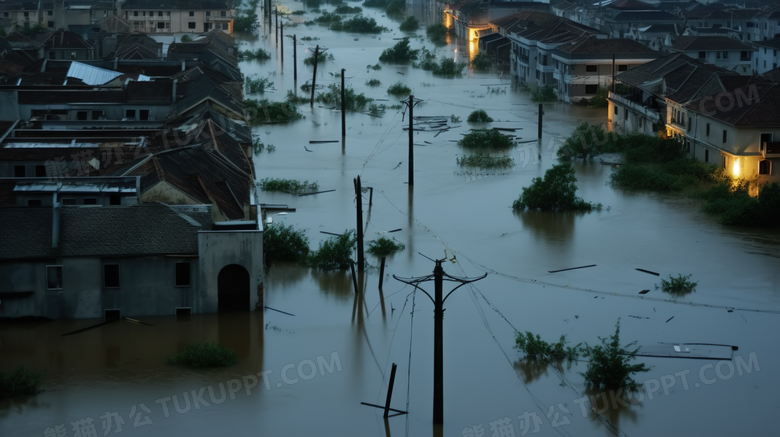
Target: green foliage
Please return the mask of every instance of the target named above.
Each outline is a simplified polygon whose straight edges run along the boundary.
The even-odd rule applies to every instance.
[[[254,137],[252,141],[253,154],[260,154],[263,150],[267,150],[270,153],[276,150],[274,144],[265,145],[259,137]]]
[[[184,350],[176,355],[167,358],[167,364],[178,365],[194,368],[222,367],[236,364],[238,361],[237,355],[235,351],[224,347],[216,343],[202,342],[187,345]]]
[[[310,253],[307,258],[308,265],[314,269],[326,271],[349,269],[354,262],[352,258],[352,254],[355,248],[357,240],[355,230],[348,230],[339,237],[332,237],[320,243],[319,249]]]
[[[375,71],[381,70],[382,69],[381,65],[377,63],[378,64],[372,65],[367,65],[367,69],[371,69]]]
[[[43,372],[28,370],[23,364],[19,367],[11,370],[0,372],[0,399],[20,395],[30,395],[39,393],[39,386]]]
[[[543,179],[538,177],[533,179],[532,184],[528,187],[524,187],[521,195],[513,204],[513,209],[518,211],[531,210],[554,211],[581,210],[586,211],[601,210],[602,205],[584,201],[576,196],[577,189],[575,172],[570,163],[566,162],[554,166],[546,171]]]
[[[336,7],[335,12],[339,14],[349,14],[360,13],[362,12],[362,8],[358,7],[359,6],[351,7],[346,4],[341,4]]]
[[[758,198],[751,197],[749,193],[753,186],[751,182],[743,180],[732,181],[722,178],[717,184],[713,186],[701,196],[705,199],[703,211],[721,215],[719,222],[724,225],[758,227],[779,227],[780,223],[777,219],[780,215],[780,184],[774,183],[765,184],[758,189]]]
[[[661,287],[662,291],[678,296],[683,296],[694,291],[698,283],[689,280],[693,275],[689,275],[685,276],[680,274],[676,277],[669,276],[669,281],[661,277]]]
[[[602,153],[605,149],[610,150],[616,148],[614,143],[616,136],[607,132],[602,125],[594,125],[584,122],[578,124],[574,131],[567,139],[564,144],[557,152],[558,158],[566,160],[571,158],[590,159]]]
[[[266,266],[268,266],[275,262],[305,262],[309,252],[309,240],[304,231],[296,229],[291,225],[276,222],[266,226],[264,230],[263,239],[263,259]]]
[[[400,82],[397,82],[389,87],[387,90],[387,93],[393,96],[398,97],[402,97],[407,96],[411,94],[411,89],[405,85]]]
[[[413,65],[417,68],[422,68],[423,70],[430,71],[435,75],[453,78],[451,77],[461,76],[463,69],[468,65],[464,62],[457,62],[451,58],[444,58],[438,62],[435,53],[423,47],[421,48],[418,58],[420,60]]]
[[[303,36],[301,39],[301,41],[315,41],[320,39],[319,37]]]
[[[247,8],[240,8],[239,5],[234,5],[236,12],[233,23],[233,30],[236,32],[255,32],[259,27],[259,22],[257,12],[257,8],[260,0],[249,0]]]
[[[591,107],[598,108],[604,108],[608,107],[608,100],[607,100],[609,93],[609,89],[603,86],[599,86],[595,95],[590,101],[589,104]]]
[[[271,191],[282,192],[292,194],[298,194],[312,192],[316,191],[319,187],[317,182],[310,183],[306,181],[301,182],[293,179],[269,178],[264,178],[259,182],[260,188],[264,191]]]
[[[379,258],[390,256],[396,252],[404,250],[405,246],[401,243],[389,238],[383,236],[378,239],[369,242],[367,252],[368,253]]]
[[[378,79],[371,79],[367,81],[366,80],[366,85],[370,87],[377,87],[381,86],[381,81]]]
[[[489,71],[492,65],[492,62],[489,56],[484,52],[481,51],[471,59],[470,63],[472,67],[477,71]]]
[[[392,0],[388,5],[385,10],[388,16],[394,16],[403,15],[405,12],[405,3],[400,0]]]
[[[494,156],[482,153],[476,153],[465,156],[459,157],[456,160],[458,165],[465,167],[485,169],[501,169],[512,168],[515,164],[513,159],[508,156]]]
[[[293,90],[288,90],[285,98],[285,102],[292,105],[304,104],[310,102],[310,96],[300,96],[296,94]],[[309,91],[311,89],[309,86]]]
[[[291,12],[291,15],[304,15],[306,11],[302,10],[298,10]]]
[[[261,48],[259,48],[253,51],[247,50],[240,53],[244,58],[248,60],[257,60],[262,61],[267,60],[271,58],[271,54],[267,51]]]
[[[246,99],[244,103],[246,112],[251,124],[256,125],[263,124],[286,123],[298,120],[303,118],[303,116],[292,102],[271,102],[265,99],[261,100]]]
[[[468,122],[475,123],[480,123],[493,122],[494,120],[488,115],[486,111],[482,109],[478,109],[470,113],[467,119]]]
[[[537,87],[532,90],[531,95],[531,99],[533,102],[542,103],[556,102],[558,100],[554,89],[550,86],[545,86],[543,87]]]
[[[324,65],[327,61],[331,61],[335,59],[332,53],[318,52],[317,55],[317,61],[318,65]],[[310,56],[304,59],[304,65],[313,66],[315,57],[313,51]]]
[[[450,118],[450,122],[453,123],[460,123],[462,119],[454,114],[452,114]]]
[[[410,43],[408,38],[403,38],[403,39],[390,48],[384,50],[378,59],[382,62],[391,63],[407,63],[417,59],[419,50],[412,50],[410,47]]]
[[[330,29],[334,31],[341,31],[357,33],[380,33],[387,30],[384,26],[379,26],[374,18],[371,18],[359,15],[348,20],[331,23]]]
[[[526,358],[534,360],[537,359],[547,360],[551,359],[560,360],[566,359],[571,360],[575,360],[581,351],[580,344],[573,346],[567,346],[566,336],[562,335],[557,343],[551,343],[541,340],[540,334],[535,336],[530,332],[527,331],[524,333],[517,332],[515,340],[517,344],[513,347],[523,352]]]
[[[34,23],[36,24],[31,27],[30,22],[25,21],[21,29],[18,29],[19,32],[26,36],[30,36],[43,33],[48,32],[48,28],[44,27],[39,23]]]
[[[273,87],[274,83],[270,81],[267,77],[263,78],[247,77],[244,82],[246,87],[247,93],[251,94],[258,93],[264,93],[266,89]]]
[[[345,92],[345,109],[348,111],[363,111],[369,103],[374,100],[366,96],[363,93],[357,94],[352,87],[346,87]],[[341,108],[341,89],[340,85],[334,84],[330,84],[325,92],[317,93],[316,97],[316,101],[326,104]]]
[[[400,30],[404,32],[411,32],[416,31],[419,27],[419,20],[413,16],[409,16],[402,22],[400,26]]]
[[[315,18],[314,21],[318,24],[325,25],[329,25],[336,22],[340,22],[342,19],[342,17],[336,13],[325,11],[320,16]]]
[[[458,141],[458,145],[466,149],[485,152],[490,151],[505,151],[515,145],[510,138],[496,130],[490,129],[483,130],[481,129],[472,131],[468,134],[464,135],[462,139]]]
[[[191,36],[187,34],[185,34],[181,36],[180,42],[185,43],[192,42],[193,40]]]
[[[365,7],[370,7],[377,8],[386,9],[391,2],[393,0],[366,0],[362,5]]]
[[[451,29],[440,23],[426,27],[426,34],[430,40],[435,44],[433,45],[441,46],[447,44],[447,36],[451,33],[452,29]]]
[[[598,389],[602,387],[606,389],[616,389],[625,388],[631,391],[637,390],[640,386],[632,379],[632,374],[640,372],[646,372],[650,370],[644,363],[636,364],[629,363],[635,358],[639,348],[631,349],[637,342],[633,342],[621,347],[619,335],[620,329],[620,319],[617,321],[615,334],[607,338],[602,338],[602,344],[586,348],[583,355],[590,358],[586,372],[582,374],[585,378],[586,384],[593,389]]]

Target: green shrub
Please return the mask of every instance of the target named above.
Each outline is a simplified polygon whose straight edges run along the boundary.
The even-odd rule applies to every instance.
[[[485,110],[479,109],[470,113],[467,119],[468,122],[476,123],[480,123],[493,122],[494,120],[489,116]]]
[[[513,159],[508,156],[494,156],[482,153],[476,153],[465,156],[459,157],[456,160],[457,164],[464,167],[486,169],[501,169],[512,168],[515,164]]]
[[[393,0],[366,0],[362,5],[365,7],[372,7],[377,8],[386,9],[391,2]]]
[[[751,197],[749,193],[753,187],[753,181],[739,180],[734,181],[722,178],[701,196],[705,199],[703,210],[708,213],[718,214],[721,216],[719,220],[721,224],[736,226],[761,227],[776,227],[780,225],[777,219],[780,214],[780,184],[774,183],[765,184],[758,189],[758,198]]]
[[[267,51],[261,48],[259,48],[253,51],[247,50],[240,52],[244,58],[248,60],[267,60],[271,58],[271,54]]]
[[[366,85],[373,88],[374,87],[382,86],[381,85],[381,81],[378,79],[371,79],[367,81],[366,80]]]
[[[346,87],[344,92],[345,96],[345,106],[346,110],[356,112],[365,110],[365,109],[373,100],[362,93],[358,94],[350,87]],[[330,84],[325,92],[317,93],[316,98],[315,99],[319,102],[341,108],[341,89],[340,85],[334,84]]]
[[[389,87],[387,90],[387,93],[396,97],[402,97],[407,96],[411,94],[411,89],[400,82],[397,82]]]
[[[333,22],[329,28],[334,31],[341,31],[357,33],[380,33],[387,30],[385,27],[378,25],[375,19],[359,15],[345,21]]]
[[[451,77],[460,76],[467,64],[464,62],[457,62],[451,58],[444,58],[438,62],[435,53],[423,47],[421,48],[418,57],[419,61],[413,65],[417,68],[422,68],[423,70],[430,71],[435,75],[447,77]]]
[[[567,345],[566,336],[562,335],[557,343],[551,343],[541,340],[540,334],[535,336],[530,332],[526,331],[524,334],[519,332],[515,336],[516,345],[513,347],[525,353],[526,358],[534,360],[537,359],[548,360],[552,359],[559,360],[566,359],[575,360],[581,351],[580,344],[572,347]]]
[[[340,22],[343,18],[339,15],[331,12],[325,11],[320,16],[316,17],[313,21],[318,24],[325,25],[329,25],[336,22]]]
[[[434,44],[439,46],[447,44],[446,39],[452,30],[443,24],[436,24],[426,27],[426,34],[428,37]]]
[[[661,287],[662,291],[679,296],[683,296],[694,291],[697,285],[697,282],[689,281],[692,275],[685,276],[680,274],[676,277],[669,276],[669,281],[661,277]]]
[[[310,183],[306,181],[301,182],[297,180],[276,178],[264,178],[259,182],[260,190],[272,192],[282,192],[292,194],[299,194],[317,191],[319,187],[317,182]]]
[[[400,0],[392,0],[388,5],[385,10],[386,14],[390,16],[394,16],[403,15],[405,12],[405,3]]]
[[[459,123],[461,122],[461,118],[455,115],[456,114],[451,114],[450,118],[450,122],[453,123]]]
[[[293,90],[288,90],[285,98],[285,102],[291,105],[305,104],[310,102],[310,96],[300,96],[296,94]],[[309,86],[309,93],[311,88]]]
[[[309,240],[304,231],[295,229],[292,225],[286,225],[283,223],[273,223],[265,227],[263,237],[263,249],[264,265],[269,266],[275,262],[281,261],[290,262],[305,262],[309,252]]]
[[[404,32],[411,32],[416,31],[419,27],[419,20],[413,16],[409,16],[402,22],[400,26],[400,30]]]
[[[471,66],[477,71],[489,71],[492,65],[492,62],[489,56],[484,52],[480,52],[472,58],[470,62]]]
[[[644,363],[636,364],[629,364],[635,357],[640,348],[631,349],[637,342],[633,342],[621,347],[619,338],[620,326],[620,319],[617,320],[615,334],[607,338],[601,338],[602,344],[592,347],[587,346],[582,356],[590,358],[586,372],[582,374],[585,378],[586,384],[591,388],[596,390],[602,387],[606,389],[616,389],[625,388],[631,391],[637,390],[640,386],[632,379],[632,374],[640,372],[646,372],[650,370]]]
[[[462,139],[458,141],[458,145],[466,149],[483,152],[492,151],[505,151],[515,145],[510,138],[496,130],[490,129],[485,130],[476,130],[464,135]]]
[[[23,364],[19,367],[11,370],[0,372],[0,398],[5,398],[20,395],[31,395],[39,392],[39,387],[43,372],[28,370]]]
[[[185,34],[181,36],[180,42],[185,43],[192,42],[193,40],[190,35],[186,34]]]
[[[595,95],[590,101],[589,104],[591,107],[598,108],[604,108],[608,107],[608,101],[607,99],[609,95],[609,89],[603,86],[599,86]]]
[[[533,179],[532,184],[528,187],[524,187],[521,195],[513,204],[513,209],[518,211],[531,210],[554,211],[581,210],[586,211],[601,210],[602,205],[584,201],[576,196],[577,189],[575,172],[570,163],[566,162],[554,166],[546,171],[543,179],[538,177]]]
[[[265,99],[261,100],[246,99],[244,103],[246,112],[251,124],[256,125],[263,124],[286,123],[298,120],[304,117],[298,110],[292,102],[271,102]]]
[[[203,343],[195,343],[187,345],[184,350],[176,355],[167,358],[167,363],[169,364],[195,368],[222,367],[236,364],[238,361],[237,355],[235,351],[224,347],[216,343],[201,342]]]
[[[352,254],[355,248],[357,240],[355,234],[355,230],[347,230],[343,235],[336,237],[332,237],[320,243],[319,247],[316,251],[310,252],[307,258],[307,264],[314,269],[326,271],[339,270],[347,270],[354,262],[352,258]]]
[[[324,65],[327,61],[331,61],[335,59],[332,53],[318,52],[317,55],[317,61],[318,65]],[[304,65],[313,66],[315,57],[313,51],[310,56],[304,59]]]
[[[275,151],[275,146],[272,144],[265,145],[259,137],[253,137],[252,142],[253,154],[260,154],[263,150],[267,150],[269,153]]]
[[[381,70],[381,65],[377,63],[378,64],[372,65],[367,65],[367,69],[371,69],[375,71]]]
[[[379,258],[390,256],[396,252],[404,250],[405,246],[401,243],[389,238],[383,236],[378,239],[369,242],[367,252],[368,253]]]
[[[246,87],[247,93],[251,94],[258,93],[264,93],[266,88],[272,88],[275,82],[271,82],[269,78],[261,78],[247,77],[244,82]]]
[[[237,32],[255,32],[259,27],[259,22],[257,14],[257,8],[260,0],[250,0],[246,8],[241,8],[239,4],[234,5],[236,12],[233,23],[233,30]]]
[[[349,14],[360,13],[362,12],[362,8],[355,6],[356,7],[351,7],[345,4],[340,4],[335,8],[335,12],[339,14]]]
[[[407,63],[417,59],[419,50],[412,50],[410,47],[410,43],[408,38],[403,38],[403,39],[390,48],[384,50],[378,59],[382,62],[389,63]]]
[[[546,86],[542,87],[537,87],[532,90],[531,95],[531,101],[541,103],[550,102],[555,102],[558,100],[554,89],[550,86]]]

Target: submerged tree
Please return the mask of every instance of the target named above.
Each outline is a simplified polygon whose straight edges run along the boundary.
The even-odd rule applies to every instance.
[[[608,338],[601,338],[602,345],[587,347],[583,355],[590,358],[586,372],[581,374],[585,377],[585,381],[592,389],[598,389],[602,387],[606,389],[613,389],[626,388],[631,391],[638,389],[639,384],[633,379],[632,375],[639,372],[646,372],[650,370],[644,363],[634,364],[629,363],[635,358],[640,348],[631,349],[637,342],[632,342],[624,346],[620,346],[620,319],[617,320],[615,333]]]
[[[513,209],[520,211],[529,210],[555,211],[578,210],[590,211],[594,209],[598,210],[602,209],[602,204],[594,204],[576,196],[577,189],[575,172],[570,163],[566,162],[554,166],[545,172],[544,178],[534,178],[531,185],[523,188],[522,194],[513,204]]]

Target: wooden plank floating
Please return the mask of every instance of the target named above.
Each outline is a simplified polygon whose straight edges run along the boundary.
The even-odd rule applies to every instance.
[[[644,272],[646,273],[657,276],[660,276],[660,274],[658,273],[643,269],[637,268],[635,269],[638,271]]]
[[[284,314],[292,316],[296,316],[295,315],[290,313],[279,310],[266,306],[263,307],[265,308],[274,311]]]
[[[342,236],[343,234],[334,233],[325,231],[320,231],[321,233],[331,235],[338,236]]]
[[[594,267],[597,265],[593,264],[595,265],[589,265],[576,267],[563,269],[558,270],[548,271],[550,273],[555,273],[559,272],[572,270],[586,268]]]
[[[646,294],[651,290],[643,290],[638,293],[643,295]]]
[[[388,231],[388,233],[390,233],[397,232],[402,230],[402,228],[397,228],[399,229],[396,229]]]
[[[331,189],[331,190],[318,191],[316,192],[300,194],[298,196],[300,197],[305,196],[318,194],[323,193],[332,192],[336,191],[335,189]]]
[[[733,357],[733,351],[738,350],[738,346],[702,343],[664,343],[660,342],[656,344],[646,345],[642,345],[636,355],[639,356],[671,358],[705,359],[718,360],[731,360]]]
[[[309,144],[313,144],[332,143],[337,143],[340,141],[338,140],[311,140],[310,139]]]

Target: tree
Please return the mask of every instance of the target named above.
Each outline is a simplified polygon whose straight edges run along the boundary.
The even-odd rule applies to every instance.
[[[576,196],[577,189],[575,172],[570,163],[566,162],[554,166],[545,172],[544,178],[533,178],[531,186],[523,188],[522,194],[513,204],[513,209],[520,211],[529,210],[555,211],[578,210],[584,210],[589,211],[593,209],[600,210],[603,205],[599,204],[595,205]]]
[[[187,34],[183,34],[185,35],[182,35],[181,40],[182,43],[192,42],[192,38]]]
[[[340,236],[336,237],[332,237],[320,243],[319,249],[309,254],[307,261],[312,268],[325,271],[350,269],[350,265],[354,263],[352,256],[357,241],[355,229],[346,231]]]
[[[617,320],[615,334],[607,338],[601,338],[602,345],[586,348],[583,356],[590,358],[586,372],[581,374],[585,377],[586,384],[595,389],[602,387],[606,389],[613,389],[626,388],[632,391],[638,390],[639,385],[632,379],[632,374],[640,372],[646,372],[650,370],[644,363],[630,364],[640,349],[629,349],[637,343],[633,342],[621,347],[619,335],[620,331],[620,319]]]
[[[394,45],[394,46],[383,51],[379,58],[380,62],[393,63],[407,63],[417,59],[418,57],[419,50],[411,50],[410,45],[409,38],[403,38],[403,39]]]

